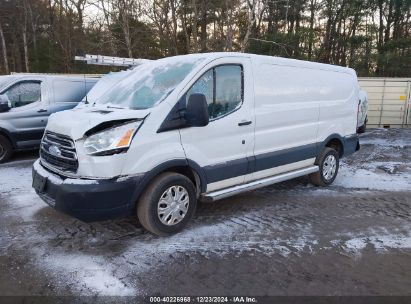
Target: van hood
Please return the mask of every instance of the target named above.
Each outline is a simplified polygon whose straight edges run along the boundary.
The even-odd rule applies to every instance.
[[[101,123],[119,120],[136,119],[143,119],[151,112],[148,110],[138,110],[122,109],[102,107],[93,107],[89,106],[87,107],[76,108],[56,113],[50,116],[46,129],[46,130],[50,131],[71,137],[73,140],[77,140],[83,137],[88,130],[101,124]]]

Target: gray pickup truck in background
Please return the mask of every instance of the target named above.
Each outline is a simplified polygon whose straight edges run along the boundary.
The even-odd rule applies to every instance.
[[[15,74],[13,75],[0,76],[0,163],[7,161],[10,158],[14,151],[38,148],[49,116],[53,113],[73,108],[79,103],[100,78],[94,77],[49,75],[39,74]]]

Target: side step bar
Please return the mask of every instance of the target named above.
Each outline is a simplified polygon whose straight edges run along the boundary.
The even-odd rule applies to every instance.
[[[223,189],[208,193],[203,194],[200,199],[205,202],[211,202],[226,198],[240,193],[249,191],[284,181],[298,177],[306,175],[319,171],[319,166],[311,166],[309,167],[292,171],[274,176],[250,182],[251,183],[244,184]]]

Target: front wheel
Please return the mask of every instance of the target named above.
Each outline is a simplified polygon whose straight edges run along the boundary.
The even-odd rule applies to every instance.
[[[337,175],[339,167],[339,155],[337,151],[331,148],[326,147],[321,154],[317,160],[315,164],[319,166],[319,171],[315,173],[310,174],[309,177],[311,183],[317,186],[327,186],[333,183]]]
[[[173,234],[182,230],[187,224],[193,216],[195,211],[197,202],[195,186],[186,176],[176,173],[169,172],[161,174],[153,180],[143,194],[137,205],[137,215],[140,222],[145,229],[157,235],[164,236]]]

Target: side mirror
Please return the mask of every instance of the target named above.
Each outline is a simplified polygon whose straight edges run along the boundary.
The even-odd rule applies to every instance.
[[[185,118],[188,126],[192,126],[201,127],[208,125],[209,121],[208,107],[205,95],[203,94],[196,93],[190,95],[187,105],[185,113]]]
[[[9,111],[11,107],[10,104],[9,99],[4,95],[0,95],[0,112],[5,112]]]

